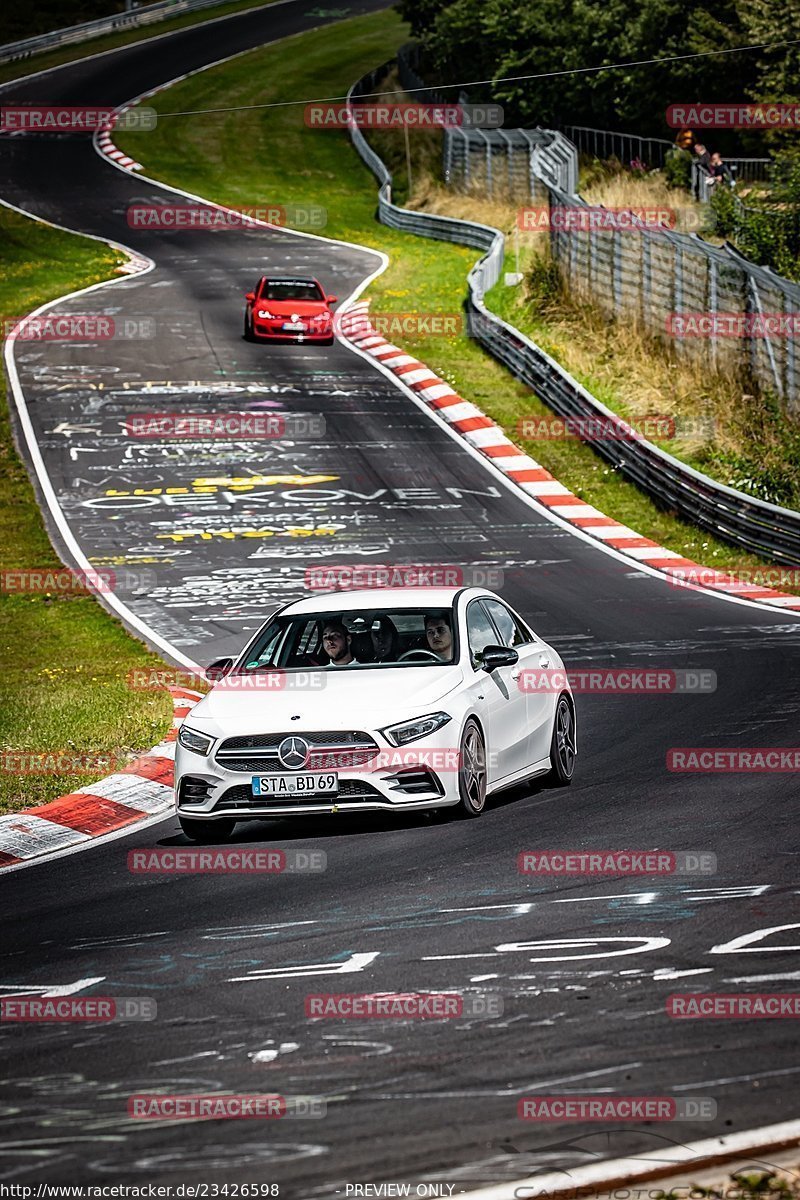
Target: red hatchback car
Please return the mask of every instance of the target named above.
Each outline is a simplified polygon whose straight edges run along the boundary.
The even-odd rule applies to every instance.
[[[334,342],[333,317],[329,307],[337,301],[337,296],[326,294],[318,280],[312,277],[266,276],[261,278],[255,290],[246,294],[246,307],[244,321],[244,338],[249,341],[270,340],[323,343],[329,345]]]

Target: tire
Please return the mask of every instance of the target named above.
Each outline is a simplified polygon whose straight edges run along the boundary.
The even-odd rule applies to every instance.
[[[570,786],[574,774],[577,749],[575,712],[567,696],[562,693],[557,703],[550,748],[551,770],[546,781],[552,786],[561,787]]]
[[[243,336],[244,340],[250,342],[255,342],[255,337],[251,325],[248,321],[247,315],[245,315],[244,321]]]
[[[462,734],[459,754],[458,783],[460,801],[459,808],[459,815],[466,818],[476,818],[483,812],[486,798],[486,761],[484,739],[478,724],[473,718],[468,718]]]
[[[210,844],[227,841],[233,832],[236,821],[231,819],[207,820],[179,817],[178,820],[184,835],[192,841],[202,844]]]

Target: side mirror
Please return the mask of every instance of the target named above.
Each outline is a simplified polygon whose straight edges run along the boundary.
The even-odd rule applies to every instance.
[[[338,299],[337,295],[328,295],[326,299],[328,304],[333,304],[337,303]]]
[[[255,300],[255,292],[248,292],[245,298],[248,303],[253,303]]]
[[[216,660],[206,668],[205,675],[208,682],[213,683],[217,682],[229,673],[233,665],[233,659],[229,657]]]
[[[497,646],[489,646],[484,649],[482,658],[481,669],[489,673],[502,666],[510,666],[516,664],[519,659],[518,652],[512,648]]]

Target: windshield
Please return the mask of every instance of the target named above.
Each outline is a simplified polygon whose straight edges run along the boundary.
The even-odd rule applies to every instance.
[[[261,292],[261,298],[267,300],[290,302],[294,300],[311,301],[324,301],[325,297],[320,287],[315,281],[307,280],[264,280]]]
[[[335,670],[341,667],[371,668],[436,666],[454,662],[458,656],[453,609],[400,608],[343,610],[337,613],[312,613],[279,615],[267,625],[249,649],[245,660],[238,670],[244,673],[261,670],[317,667]]]

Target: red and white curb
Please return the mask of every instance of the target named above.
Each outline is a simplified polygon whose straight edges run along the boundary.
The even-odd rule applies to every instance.
[[[202,697],[200,693],[170,686],[173,703],[173,727],[162,742],[118,772],[39,807],[0,816],[0,871],[43,855],[48,855],[131,826],[142,820],[171,810],[173,802],[174,745],[181,722]]]
[[[135,171],[143,169],[142,165],[118,149],[115,145],[107,128],[99,132],[96,143],[101,153],[121,167],[130,171]]]
[[[110,125],[98,131],[94,139],[95,146],[102,155],[110,159],[120,168],[129,172],[136,172],[144,169],[143,165],[118,149],[111,138],[111,130],[120,116],[141,102],[158,94],[179,81],[186,79],[187,75],[182,75],[145,92],[114,110]]]
[[[387,368],[434,410],[475,449],[535,501],[557,516],[636,562],[661,571],[673,579],[676,587],[722,592],[743,599],[800,611],[800,597],[736,579],[733,575],[707,568],[664,547],[611,518],[573,493],[508,438],[501,428],[475,405],[466,401],[423,363],[389,342],[371,326],[368,315],[369,301],[358,301],[340,316],[340,332],[344,338]]]

